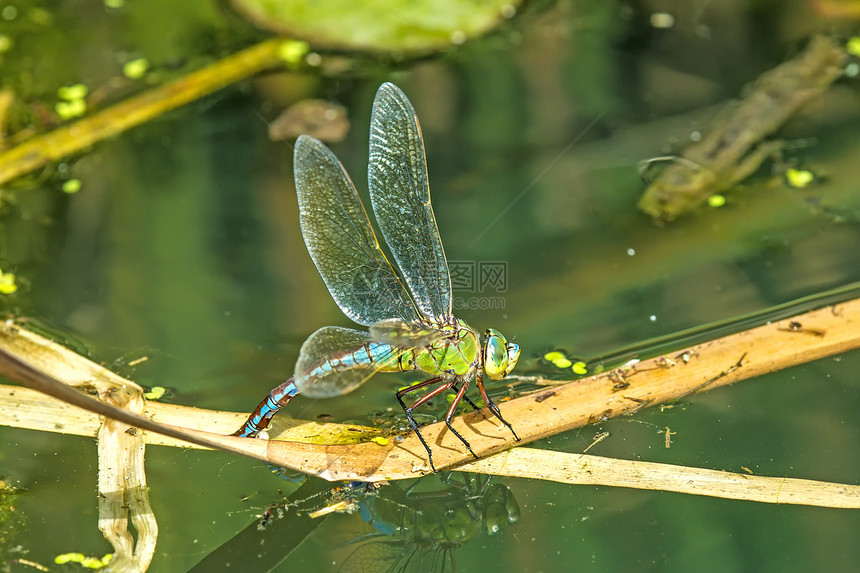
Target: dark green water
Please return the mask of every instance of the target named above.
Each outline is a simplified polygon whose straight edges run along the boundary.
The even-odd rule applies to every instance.
[[[623,6],[596,9],[577,3],[535,11],[510,22],[502,32],[393,72],[379,66],[338,79],[287,75],[282,81],[291,97],[325,97],[348,106],[353,127],[346,142],[333,147],[364,194],[368,124],[372,95],[382,81],[395,81],[411,98],[424,128],[434,206],[450,261],[505,263],[507,291],[462,294],[476,306],[457,313],[476,328],[497,327],[523,347],[522,372],[527,374],[547,349],[561,347],[584,357],[695,326],[752,312],[860,280],[860,200],[856,192],[860,126],[856,81],[843,81],[785,135],[804,144],[789,154],[827,178],[808,190],[789,189],[765,169],[720,210],[709,210],[667,227],[655,226],[634,208],[643,187],[636,162],[665,153],[664,144],[707,124],[715,105],[739,94],[743,85],[785,58],[823,23],[803,15],[752,11],[680,15],[677,29],[657,30],[647,25],[647,13]],[[266,139],[271,83],[249,82],[180,109],[107,142],[62,168],[48,169],[41,183],[15,191],[0,220],[0,268],[13,268],[22,281],[21,293],[0,300],[3,311],[38,318],[85,342],[94,357],[144,385],[168,385],[175,403],[248,412],[272,387],[291,373],[301,341],[321,325],[350,325],[331,299],[307,255],[298,228],[290,145]],[[776,571],[851,570],[860,560],[857,511],[768,505],[679,495],[504,479],[522,509],[521,519],[495,536],[478,536],[455,553],[459,571]],[[853,352],[697,396],[674,410],[651,410],[549,439],[535,446],[579,453],[603,430],[611,434],[588,453],[759,474],[856,483],[860,462],[858,356]],[[160,533],[154,571],[185,571],[242,529],[290,486],[256,463],[221,454],[152,447],[147,450],[147,472]],[[0,473],[30,491],[15,504],[29,524],[14,538],[35,562],[48,563],[60,552],[100,554],[110,551],[96,527],[96,449],[89,439],[1,428]],[[143,3],[124,16],[122,29],[101,12],[61,13],[55,23],[72,31],[67,38],[52,34],[39,52],[28,35],[18,48],[41,74],[35,89],[110,76],[109,62],[128,46],[157,61],[171,61],[203,43],[191,29],[212,25],[189,18],[185,25],[158,20],[158,3]],[[322,402],[296,399],[289,414],[303,419],[330,413],[336,420],[359,419],[370,410],[393,406],[395,382],[384,378],[345,398]],[[278,570],[336,570],[343,553],[332,552],[339,516],[332,516],[317,538],[309,540]],[[57,172],[65,169],[84,183],[79,194],[63,196]],[[845,222],[809,208],[811,198],[849,219]],[[677,433],[669,450],[660,431],[668,425]],[[144,354],[150,360],[134,368],[126,364]]]

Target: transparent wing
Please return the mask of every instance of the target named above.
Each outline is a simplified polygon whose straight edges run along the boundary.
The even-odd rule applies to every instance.
[[[374,102],[371,120],[368,177],[371,200],[379,227],[421,314],[435,322],[443,322],[451,313],[451,282],[447,263],[430,200],[428,179],[422,135],[414,109],[404,93],[391,83],[385,83],[379,88]]]
[[[371,341],[370,335],[366,332],[340,327],[327,326],[316,331],[303,343],[295,368],[294,382],[300,393],[309,398],[329,398],[348,393],[364,383],[380,370],[380,365],[397,357],[401,351],[392,350],[388,354],[377,356],[375,362],[360,362],[355,359],[365,359],[367,355],[363,348],[364,344]]]
[[[420,322],[407,322],[393,318],[375,323],[369,327],[369,335],[374,341],[404,348],[424,348],[428,347],[446,335],[439,329]]]
[[[335,156],[324,144],[309,136],[301,135],[296,142],[294,156],[294,172],[299,206],[300,224],[308,251],[334,300],[346,315],[358,324],[369,325],[394,316],[408,322],[419,319],[418,310],[389,262],[381,250],[364,208],[347,173]]]

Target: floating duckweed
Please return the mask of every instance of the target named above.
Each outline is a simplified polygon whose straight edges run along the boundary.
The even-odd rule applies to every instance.
[[[860,36],[854,36],[849,39],[847,43],[845,48],[848,53],[853,56],[860,57]]]
[[[388,439],[382,436],[377,436],[373,438],[370,441],[378,444],[382,446],[386,446],[389,442]]]
[[[84,98],[88,95],[88,87],[81,83],[58,88],[57,94],[61,101],[57,102],[55,109],[60,118],[66,120],[84,115],[86,111],[86,103]]]
[[[572,367],[572,371],[576,374],[580,375],[584,375],[588,373],[587,364],[582,361],[578,361],[573,363]]]
[[[708,199],[708,205],[711,207],[716,208],[724,206],[726,203],[726,199],[724,195],[718,194],[713,194]]]
[[[63,182],[62,187],[62,192],[69,194],[77,193],[82,187],[82,183],[80,179],[70,179]]]
[[[544,356],[544,358],[558,368],[565,369],[569,368],[574,365],[574,362],[567,357],[563,352],[559,351],[553,351],[547,352]]]
[[[55,110],[62,120],[66,120],[84,115],[86,111],[86,102],[82,99],[71,101],[59,101],[55,106]]]
[[[308,52],[310,48],[309,44],[303,41],[291,40],[286,40],[281,45],[279,52],[280,57],[288,64],[293,65],[298,65]]]
[[[113,554],[107,554],[100,558],[94,557],[88,557],[81,553],[68,553],[57,555],[54,560],[55,564],[60,564],[77,563],[84,567],[92,569],[99,569],[103,568],[109,564],[113,557]]]
[[[158,400],[164,396],[166,392],[166,388],[159,386],[153,386],[149,391],[144,393],[144,397],[150,400]]]
[[[15,275],[12,273],[4,273],[0,268],[0,294],[11,294],[15,293],[19,289],[15,281]]]
[[[559,360],[567,358],[562,352],[556,351],[552,351],[548,352],[544,355],[544,359],[550,362],[554,363]]]
[[[130,79],[139,79],[143,77],[149,69],[150,65],[149,61],[145,58],[139,58],[126,62],[123,66],[123,74]]]
[[[80,100],[86,97],[88,93],[88,89],[86,85],[79,83],[80,84],[75,84],[58,88],[57,92],[58,98],[68,101]]]
[[[811,171],[789,168],[785,174],[787,183],[792,187],[799,188],[805,188],[814,180],[815,176]]]
[[[84,558],[83,554],[74,554],[68,553],[66,554],[57,555],[54,560],[55,564],[65,564],[71,562],[76,562],[80,558]]]

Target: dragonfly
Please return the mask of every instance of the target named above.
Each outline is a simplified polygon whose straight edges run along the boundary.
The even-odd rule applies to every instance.
[[[520,438],[485,391],[484,376],[496,381],[507,377],[517,364],[521,348],[493,328],[482,335],[452,313],[452,287],[449,269],[431,203],[423,137],[414,107],[404,93],[392,83],[383,83],[373,101],[370,129],[368,181],[373,214],[397,269],[384,254],[359,195],[343,165],[325,145],[311,136],[301,135],[294,147],[294,175],[299,207],[300,228],[308,251],[332,298],[347,317],[369,330],[365,331],[328,325],[314,332],[302,345],[293,376],[271,391],[234,435],[253,437],[265,429],[276,412],[299,393],[312,399],[336,397],[350,392],[380,372],[420,372],[430,377],[397,391],[396,398],[425,450],[431,470],[436,471],[431,451],[413,415],[413,411],[442,393],[455,392],[444,419],[446,426],[476,459],[469,442],[450,424],[460,400],[479,410],[466,392],[473,379],[488,410],[510,430],[517,442]],[[416,392],[425,392],[413,401]]]

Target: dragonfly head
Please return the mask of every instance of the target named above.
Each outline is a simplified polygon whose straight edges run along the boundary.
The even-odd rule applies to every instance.
[[[490,379],[497,380],[504,378],[514,369],[520,355],[520,348],[516,343],[510,342],[498,331],[494,329],[488,329],[484,336],[484,370]]]

